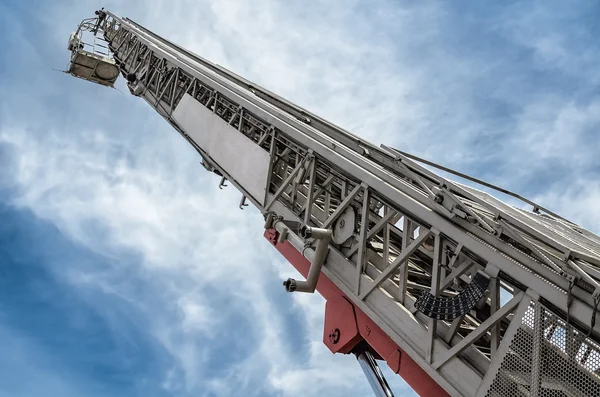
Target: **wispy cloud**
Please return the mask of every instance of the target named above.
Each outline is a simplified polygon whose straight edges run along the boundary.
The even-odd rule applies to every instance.
[[[154,381],[148,382],[143,377],[159,377],[169,356],[161,354],[161,349],[143,330],[143,319],[134,307],[123,304],[121,297],[105,293],[97,294],[95,290],[74,288],[64,274],[76,266],[100,269],[110,264],[105,257],[91,253],[64,237],[53,224],[38,219],[29,211],[0,204],[0,261],[2,272],[1,285],[0,326],[4,355],[1,361],[0,394],[30,396],[51,392],[67,396],[90,395],[127,395],[137,391],[156,396],[165,395]]]
[[[0,6],[0,31],[12,63],[0,61],[0,84],[11,96],[0,96],[0,198],[52,225],[89,254],[103,257],[101,262],[64,261],[55,276],[102,317],[108,333],[134,349],[140,334],[149,340],[143,344],[161,371],[156,387],[171,395],[295,395],[300,387],[306,395],[368,394],[368,387],[352,357],[331,355],[322,343],[323,300],[317,296],[286,295],[279,282],[293,269],[262,240],[262,218],[255,210],[238,211],[239,194],[232,189],[218,190],[216,177],[204,172],[194,151],[140,100],[63,76],[49,69],[66,63],[65,40],[81,19],[91,15],[97,5],[91,2],[26,5],[16,2]],[[377,143],[391,144],[529,194],[596,231],[600,214],[594,203],[600,198],[597,130],[600,124],[597,90],[590,88],[598,79],[598,54],[591,11],[583,4],[556,14],[540,3],[481,7],[439,2],[425,4],[347,1],[288,2],[176,1],[127,2],[108,1],[105,7],[143,24],[174,41]],[[392,384],[408,396],[401,381],[394,375]]]

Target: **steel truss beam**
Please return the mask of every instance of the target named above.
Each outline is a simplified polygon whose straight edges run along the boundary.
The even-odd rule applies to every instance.
[[[595,269],[600,263],[600,238],[550,213],[528,212],[511,207],[480,191],[442,178],[392,148],[378,148],[265,90],[163,39],[130,20],[108,14],[104,27],[105,38],[129,81],[130,90],[148,102],[195,147],[209,167],[229,181],[264,214],[282,218],[288,224],[304,224],[327,229],[332,228],[350,208],[355,215],[353,229],[344,243],[330,245],[330,251],[322,270],[357,308],[365,313],[437,383],[453,396],[474,396],[491,384],[525,313],[524,301],[541,301],[564,318],[567,312],[572,325],[588,333],[600,274]],[[234,130],[247,137],[270,156],[265,197],[252,197],[245,188],[248,181],[236,180],[175,121],[173,115],[183,97],[190,97]],[[490,294],[467,314],[451,323],[429,319],[414,309],[414,301],[425,291],[442,296],[454,296],[460,293],[478,270],[485,270],[492,278]],[[301,239],[291,228],[287,237],[301,253],[310,248],[313,241]],[[506,286],[514,296],[505,306],[500,304],[500,285]],[[600,328],[597,324],[589,335],[595,339],[600,332]],[[568,309],[565,298],[568,290],[573,299]]]

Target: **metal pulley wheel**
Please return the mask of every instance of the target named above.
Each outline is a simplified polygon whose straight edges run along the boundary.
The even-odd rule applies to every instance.
[[[339,216],[334,225],[332,239],[334,243],[339,245],[345,243],[348,239],[352,237],[354,233],[356,222],[356,213],[353,207],[350,206]]]

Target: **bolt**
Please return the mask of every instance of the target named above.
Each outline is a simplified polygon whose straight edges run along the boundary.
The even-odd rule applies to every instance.
[[[339,224],[341,229],[342,228],[345,226],[345,221],[346,220],[342,219]]]
[[[339,342],[340,336],[340,330],[337,328],[336,327],[329,335],[329,339],[332,344],[336,344]]]

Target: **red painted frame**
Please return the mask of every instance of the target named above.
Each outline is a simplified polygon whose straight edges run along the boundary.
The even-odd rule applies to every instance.
[[[334,353],[349,354],[358,343],[363,341],[367,343],[378,359],[384,360],[393,371],[398,374],[422,397],[449,397],[448,393],[439,385],[386,334],[368,316],[352,303],[338,287],[321,272],[316,289],[326,300],[324,335],[323,342]],[[274,229],[267,229],[264,234],[265,238],[306,278],[310,267],[310,262],[286,240],[283,244],[278,242],[278,232]]]

